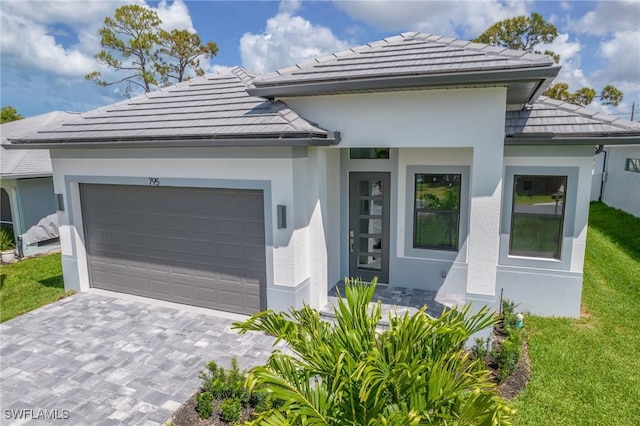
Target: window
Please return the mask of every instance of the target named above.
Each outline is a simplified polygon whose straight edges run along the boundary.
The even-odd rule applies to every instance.
[[[350,159],[389,159],[389,148],[350,148],[349,153]]]
[[[514,180],[509,255],[560,259],[562,244],[565,209],[565,197],[567,182],[567,176],[515,175]]]
[[[627,171],[636,172],[640,173],[640,159],[627,158],[626,161],[625,166],[625,170]]]
[[[416,248],[457,251],[459,242],[461,174],[415,174],[414,241],[412,245]]]

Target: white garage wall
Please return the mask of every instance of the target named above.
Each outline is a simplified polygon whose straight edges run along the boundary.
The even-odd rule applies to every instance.
[[[302,204],[296,202],[296,193],[307,190],[305,183],[297,180],[302,169],[306,170],[307,179],[317,179],[317,166],[314,171],[305,166],[309,163],[317,163],[317,159],[309,160],[305,150],[289,148],[217,149],[200,148],[176,150],[163,149],[133,150],[53,150],[51,155],[54,169],[54,183],[56,192],[64,194],[67,209],[59,214],[62,229],[65,284],[69,289],[85,291],[89,286],[78,184],[83,182],[149,185],[149,177],[158,178],[161,185],[249,188],[265,188],[266,210],[265,216],[267,245],[267,298],[269,307],[278,310],[287,309],[292,306],[301,306],[303,300],[309,300],[309,288],[310,270],[308,261],[308,231],[304,218],[311,215]],[[277,204],[287,205],[288,225],[286,229],[276,229]],[[326,270],[326,255],[314,258],[314,269]],[[317,203],[318,192],[316,188],[315,195]]]

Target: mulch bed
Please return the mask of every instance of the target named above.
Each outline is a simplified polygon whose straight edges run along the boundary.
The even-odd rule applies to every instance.
[[[214,409],[213,414],[209,419],[200,419],[198,412],[196,410],[196,398],[200,390],[199,390],[175,412],[170,420],[167,424],[172,424],[176,426],[228,426],[228,423],[221,421],[219,407],[220,401],[213,400]],[[242,414],[242,419],[238,422],[241,423],[249,419],[252,412],[252,408],[245,408]]]
[[[520,359],[512,375],[507,378],[504,382],[498,385],[497,391],[500,396],[506,399],[513,399],[526,388],[530,377],[531,369],[531,362],[529,356],[528,347],[527,343],[523,340]]]

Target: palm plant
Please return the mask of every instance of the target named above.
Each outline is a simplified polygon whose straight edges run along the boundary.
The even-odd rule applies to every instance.
[[[511,425],[511,412],[497,395],[486,371],[478,368],[462,348],[471,335],[495,323],[495,317],[487,307],[470,316],[469,306],[459,310],[446,310],[441,317],[435,319],[428,316],[424,307],[413,315],[390,313],[388,329],[377,328],[382,315],[380,302],[372,303],[376,282],[369,285],[359,280],[347,280],[344,299],[339,297],[335,312],[335,322],[322,321],[318,312],[306,305],[301,309],[283,313],[264,311],[233,327],[243,332],[262,331],[288,343],[292,356],[276,350],[265,366],[254,367],[248,374],[247,382],[248,388],[263,387],[285,403],[277,408],[264,412],[247,424],[264,425]]]
[[[15,249],[15,239],[13,231],[11,227],[5,226],[0,226],[0,251],[6,251]]]

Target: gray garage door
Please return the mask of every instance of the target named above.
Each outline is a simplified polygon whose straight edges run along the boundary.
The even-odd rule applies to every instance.
[[[265,233],[262,191],[252,190],[81,184],[80,189],[91,283],[92,287],[192,305],[240,313],[253,313],[266,308]]]

